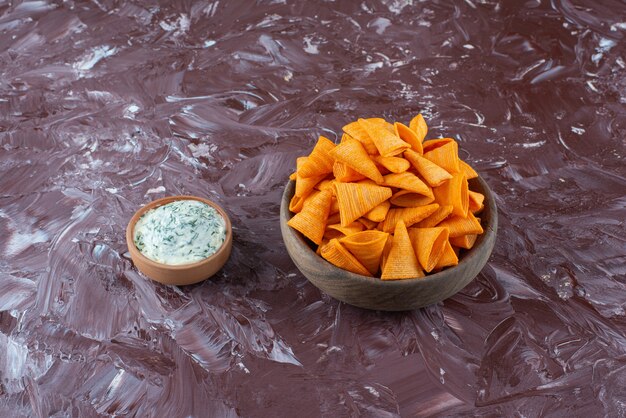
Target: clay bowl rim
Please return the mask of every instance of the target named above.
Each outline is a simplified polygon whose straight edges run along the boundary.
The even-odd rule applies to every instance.
[[[491,240],[487,239],[496,233],[497,223],[497,208],[493,194],[487,183],[479,176],[475,178],[485,196],[485,206],[483,210],[488,209],[490,214],[489,224],[483,225],[484,233],[478,236],[476,244],[470,250],[466,250],[459,259],[459,264],[455,266],[446,268],[440,272],[429,274],[422,278],[418,278],[391,280],[383,280],[378,277],[363,276],[337,267],[326,261],[311,248],[307,240],[301,233],[286,225],[287,221],[295,215],[288,209],[288,203],[295,190],[295,181],[289,180],[284,190],[280,216],[282,222],[284,222],[287,233],[295,236],[297,244],[304,250],[303,254],[307,259],[316,264],[334,270],[344,277],[337,277],[337,280],[349,280],[376,285],[383,288],[398,288],[420,286],[427,286],[435,282],[454,276],[455,270],[458,271],[460,266],[469,262],[474,258],[480,257],[480,250]],[[302,271],[300,272],[310,281]],[[284,218],[285,213],[289,218]],[[300,269],[296,262],[296,268]]]
[[[128,248],[132,258],[137,258],[142,262],[156,268],[177,272],[183,271],[207,264],[209,264],[219,255],[227,250],[229,240],[229,236],[232,236],[232,225],[230,219],[224,209],[217,203],[205,198],[191,195],[176,195],[160,198],[152,201],[144,205],[136,211],[127,224],[126,233],[126,239]],[[164,264],[150,259],[141,253],[134,243],[133,235],[135,226],[139,219],[149,210],[180,200],[195,200],[206,204],[214,208],[221,215],[225,222],[225,228],[226,232],[223,243],[217,251],[211,255],[197,262],[175,265]]]

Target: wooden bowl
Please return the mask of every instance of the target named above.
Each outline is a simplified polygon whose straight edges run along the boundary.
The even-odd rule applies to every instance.
[[[131,257],[136,267],[147,276],[154,280],[167,285],[187,285],[197,283],[210,277],[223,267],[230,255],[232,247],[232,227],[229,217],[221,207],[212,201],[203,198],[192,196],[171,196],[153,201],[139,209],[129,221],[126,231],[126,239]],[[215,208],[225,221],[226,236],[222,246],[212,255],[200,261],[192,263],[179,265],[169,265],[153,261],[142,254],[134,244],[134,228],[137,222],[148,210],[179,200],[196,200]]]
[[[390,311],[399,311],[412,310],[436,303],[450,297],[465,287],[470,281],[474,279],[486,263],[495,243],[497,227],[497,211],[494,198],[488,186],[481,177],[469,180],[470,189],[485,194],[484,209],[480,215],[484,233],[479,236],[473,248],[460,255],[459,264],[423,278],[387,281],[376,278],[363,276],[338,268],[317,255],[311,247],[312,243],[301,234],[286,224],[293,215],[289,210],[289,203],[294,193],[295,184],[292,180],[287,184],[282,199],[280,213],[281,233],[289,255],[297,267],[311,283],[327,294],[348,304],[367,309]]]

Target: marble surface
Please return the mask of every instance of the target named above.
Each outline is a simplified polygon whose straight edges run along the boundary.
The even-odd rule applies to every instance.
[[[120,416],[168,417],[475,416],[624,416],[626,412],[626,163],[626,6],[617,0],[439,1],[398,0],[336,1],[63,1],[0,1],[0,417]],[[460,140],[462,157],[473,164],[494,190],[500,212],[499,238],[489,263],[470,285],[447,301],[412,313],[369,312],[342,304],[317,291],[295,268],[282,245],[278,223],[279,199],[296,157],[308,153],[320,133],[335,140],[342,125],[360,116],[380,116],[405,122],[421,111],[431,125],[431,137],[452,135]],[[124,239],[124,227],[136,209],[152,199],[175,194],[192,194],[214,199],[228,209],[234,228],[233,255],[215,279],[182,289],[150,282],[131,265]]]

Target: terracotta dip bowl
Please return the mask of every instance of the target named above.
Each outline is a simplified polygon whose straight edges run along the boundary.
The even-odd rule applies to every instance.
[[[188,285],[202,281],[212,276],[223,267],[230,255],[232,247],[232,227],[229,217],[221,207],[212,201],[203,198],[192,196],[171,196],[153,201],[139,209],[129,221],[126,231],[126,240],[131,257],[136,267],[143,273],[150,278],[161,283],[169,285]],[[208,257],[197,262],[178,265],[170,265],[157,262],[146,257],[136,247],[134,241],[134,229],[137,222],[147,211],[172,202],[182,200],[197,200],[212,207],[224,218],[226,234],[224,242],[216,252]]]

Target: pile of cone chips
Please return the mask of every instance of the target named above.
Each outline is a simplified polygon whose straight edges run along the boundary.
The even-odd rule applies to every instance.
[[[460,249],[470,249],[483,231],[480,221],[476,216],[483,208],[484,195],[468,189],[468,180],[479,175],[458,157],[458,143],[452,138],[425,140],[428,128],[421,114],[413,118],[408,126],[398,122],[392,124],[380,118],[359,119],[343,127],[343,137],[338,145],[321,135],[310,156],[297,158],[295,173],[290,178],[295,181],[295,193],[290,203],[290,211],[295,214],[287,223],[317,245],[317,253],[337,267],[365,276],[375,276],[385,280],[419,278],[447,267],[458,265]]]

